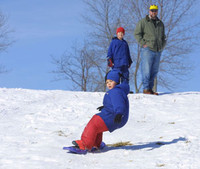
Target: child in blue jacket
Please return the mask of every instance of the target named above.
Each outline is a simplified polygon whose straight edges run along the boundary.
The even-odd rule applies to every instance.
[[[121,71],[123,76],[122,77],[122,82],[129,83],[129,72],[128,67],[129,69],[132,63],[132,60],[130,56],[130,53],[128,44],[123,38],[125,34],[125,31],[123,27],[118,27],[116,31],[117,37],[114,37],[111,42],[109,47],[107,56],[108,66],[115,70],[117,70]]]
[[[94,147],[99,148],[102,141],[103,132],[107,131],[111,132],[122,127],[127,123],[129,115],[129,101],[127,96],[129,92],[129,85],[126,83],[119,84],[120,82],[120,76],[119,71],[113,70],[111,70],[107,75],[105,81],[106,79],[106,84],[109,91],[106,92],[104,96],[102,109],[100,110],[101,112],[97,114],[95,114],[86,126],[83,132],[80,140],[73,141],[72,143],[78,148],[85,151],[90,150]]]

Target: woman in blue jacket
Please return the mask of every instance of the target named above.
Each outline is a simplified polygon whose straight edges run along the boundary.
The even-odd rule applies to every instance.
[[[103,132],[107,131],[111,132],[122,127],[127,123],[129,115],[129,101],[127,96],[129,92],[129,86],[127,83],[123,83],[119,84],[120,82],[120,75],[119,71],[113,70],[112,70],[107,74],[106,79],[106,84],[108,89],[109,89],[105,94],[103,102],[103,105],[101,109],[101,113],[95,114],[86,126],[82,134],[81,139],[82,140],[77,140],[72,142],[76,147],[82,150],[90,150],[94,147],[99,148],[102,141]]]

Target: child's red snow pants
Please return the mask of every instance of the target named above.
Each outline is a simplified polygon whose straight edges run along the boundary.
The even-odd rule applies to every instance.
[[[93,146],[94,147],[100,147],[100,145],[102,141],[103,132],[108,131],[108,129],[106,125],[101,117],[97,115],[94,115],[88,123],[85,128],[82,134],[81,139],[83,143],[83,144],[86,148],[87,149],[91,150]]]

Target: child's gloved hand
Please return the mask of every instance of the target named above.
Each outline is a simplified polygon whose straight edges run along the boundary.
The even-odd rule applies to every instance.
[[[97,110],[101,111],[104,107],[105,106],[101,106],[97,108]]]
[[[108,58],[107,60],[108,64],[109,67],[113,67],[113,64],[112,59]]]
[[[122,119],[122,115],[121,114],[117,114],[115,117],[114,122],[116,123],[120,123]]]

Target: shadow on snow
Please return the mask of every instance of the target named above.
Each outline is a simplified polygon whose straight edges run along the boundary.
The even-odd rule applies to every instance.
[[[174,139],[171,141],[165,141],[167,142],[163,141],[151,142],[145,144],[137,145],[124,146],[118,147],[111,147],[113,146],[109,147],[109,146],[103,149],[101,152],[106,152],[112,150],[117,150],[121,149],[128,150],[139,150],[149,148],[148,151],[158,148],[160,148],[162,146],[167,145],[174,144],[180,141],[187,141],[187,139],[182,137],[177,138],[179,139]]]

